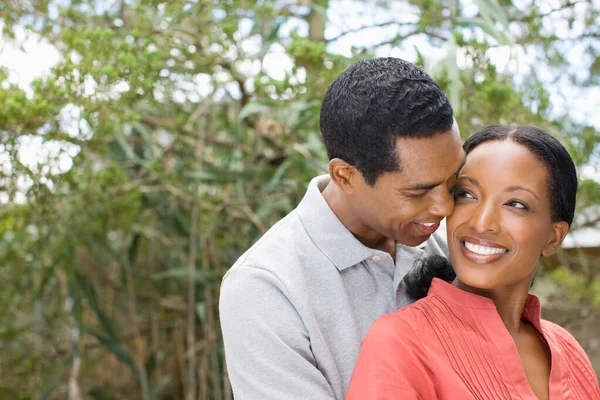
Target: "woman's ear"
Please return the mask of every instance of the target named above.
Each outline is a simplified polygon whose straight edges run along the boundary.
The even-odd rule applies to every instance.
[[[541,255],[546,257],[551,255],[556,252],[561,245],[569,230],[569,225],[564,221],[561,221],[552,223],[552,233],[549,240],[543,249]]]

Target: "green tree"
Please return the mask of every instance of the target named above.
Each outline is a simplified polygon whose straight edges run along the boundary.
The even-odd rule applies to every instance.
[[[592,126],[584,126],[552,108],[548,85],[555,83],[539,78],[540,69],[529,70],[520,85],[512,74],[499,71],[491,59],[490,49],[520,49],[537,54],[536,62],[558,77],[576,75],[564,56],[564,45],[580,41],[595,59],[582,67],[590,72],[572,85],[595,85],[598,79],[598,11],[590,2],[564,1],[559,9],[551,9],[548,2],[532,2],[526,8],[510,1],[478,0],[474,6],[455,0],[418,0],[376,3],[378,8],[388,9],[389,19],[358,27],[341,28],[331,37],[326,31],[337,3],[332,0],[274,1],[245,0],[157,1],[24,1],[7,3],[0,12],[5,40],[20,28],[47,40],[61,53],[60,62],[26,92],[10,82],[5,72],[0,77],[0,155],[8,160],[0,178],[0,333],[0,397],[16,398],[154,398],[231,399],[219,329],[217,304],[219,280],[239,255],[300,200],[310,178],[326,171],[326,155],[318,130],[319,103],[329,83],[352,62],[414,45],[416,37],[447,55],[441,62],[417,51],[414,61],[430,71],[450,95],[464,137],[489,123],[537,124],[567,143],[579,166],[596,162],[598,135]],[[550,308],[552,317],[570,327],[564,316],[575,312],[582,324],[599,327],[600,291],[597,265],[580,268],[561,262],[544,268],[539,289],[562,301]],[[58,150],[54,156],[31,167],[20,158],[32,138]],[[344,38],[390,27],[377,44],[356,44],[346,56],[335,49]],[[580,209],[593,205],[600,197],[599,183],[588,179],[581,184]],[[591,355],[599,349],[591,332],[574,331]],[[556,17],[569,23],[562,37],[546,28]],[[56,159],[69,152],[74,166],[65,171],[56,168]],[[289,63],[278,76],[274,62]]]

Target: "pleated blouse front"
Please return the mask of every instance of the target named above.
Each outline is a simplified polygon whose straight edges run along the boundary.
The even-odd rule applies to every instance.
[[[394,313],[386,315],[375,322],[363,342],[361,351],[347,394],[348,400],[429,399],[511,399],[538,400],[529,384],[515,344],[490,299],[466,292],[439,279],[434,279],[427,297]],[[529,295],[521,318],[531,322],[547,341],[551,352],[550,399],[599,400],[600,396],[598,380],[584,351],[574,338],[560,326],[541,319],[540,302],[536,296]]]

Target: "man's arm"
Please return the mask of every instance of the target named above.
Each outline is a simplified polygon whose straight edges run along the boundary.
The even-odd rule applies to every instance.
[[[259,268],[243,267],[231,270],[222,283],[220,298],[220,317],[225,347],[227,367],[235,398],[239,400],[287,399],[291,400],[322,399],[334,399],[333,391],[323,375],[317,367],[310,346],[310,338],[301,318],[288,297],[288,291],[280,281],[271,273]]]

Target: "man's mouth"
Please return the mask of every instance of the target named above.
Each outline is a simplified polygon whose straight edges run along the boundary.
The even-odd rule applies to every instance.
[[[426,235],[430,235],[438,229],[440,225],[440,224],[439,220],[438,222],[429,222],[415,223],[415,224],[419,229],[421,231]]]

